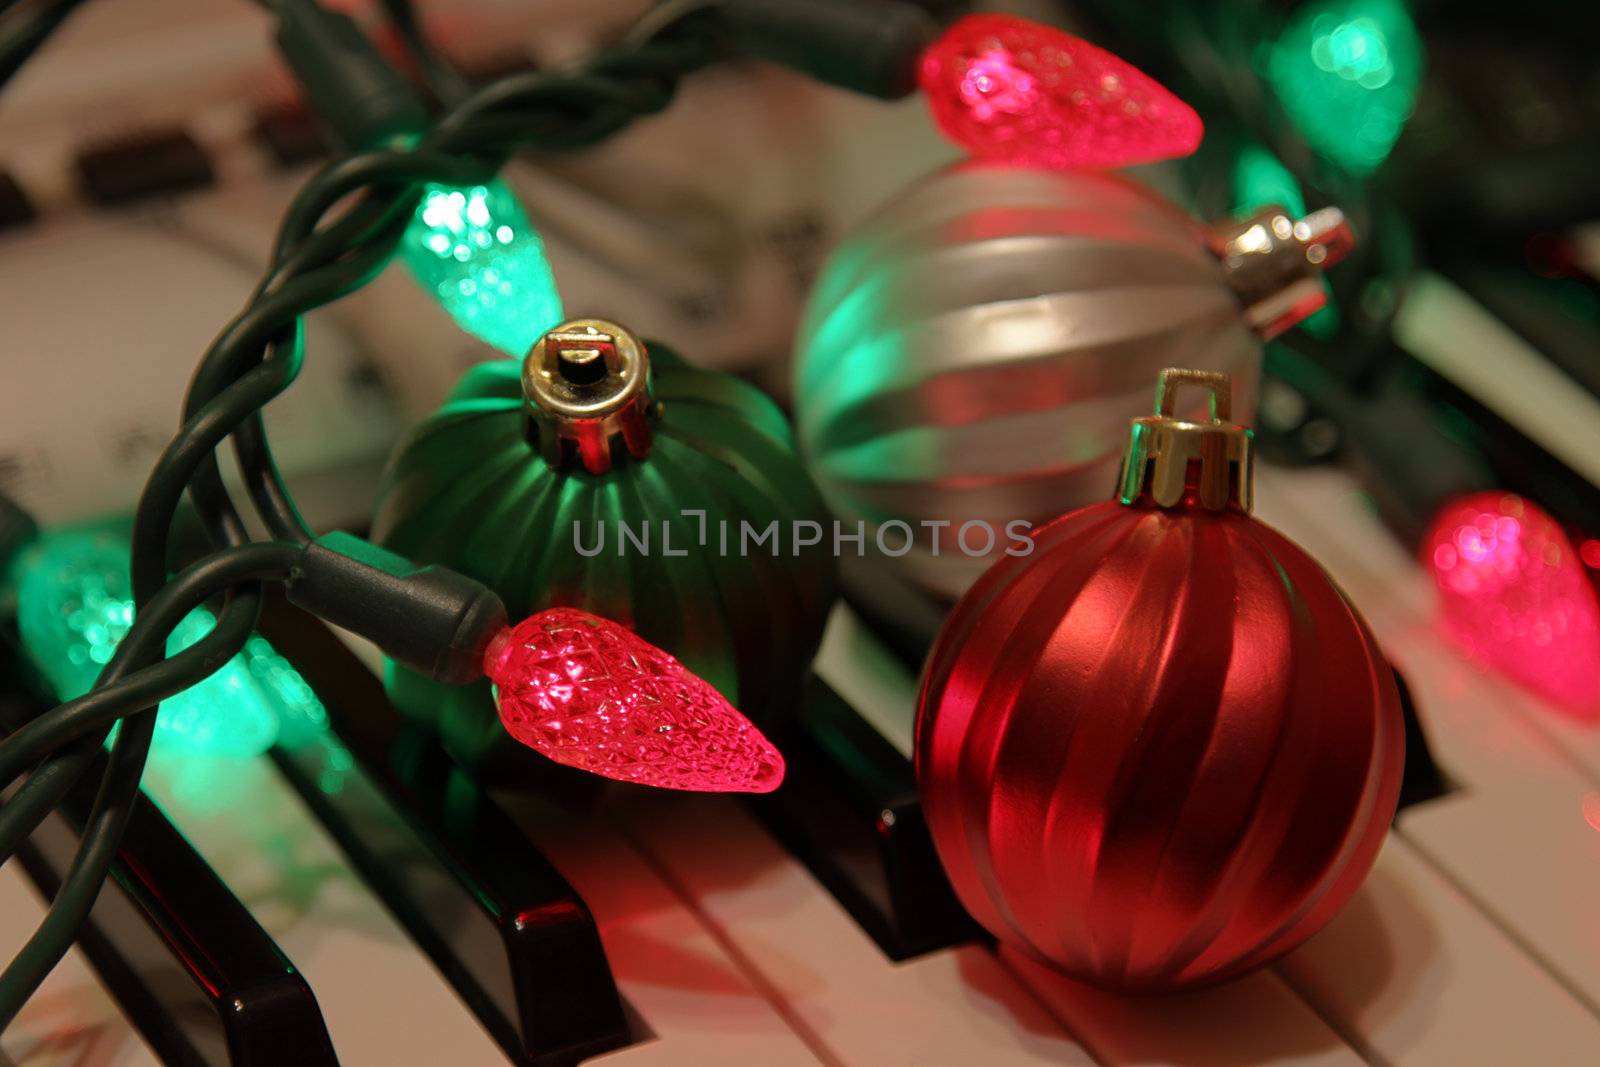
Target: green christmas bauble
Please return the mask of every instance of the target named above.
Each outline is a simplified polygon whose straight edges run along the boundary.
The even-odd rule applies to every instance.
[[[513,620],[552,606],[572,606],[618,622],[674,655],[764,729],[776,727],[810,665],[836,592],[830,521],[817,489],[798,459],[788,424],[776,406],[755,387],[726,375],[693,368],[658,343],[647,348],[618,326],[599,320],[577,320],[548,334],[523,361],[501,360],[472,368],[443,405],[403,441],[384,475],[373,531],[375,541],[420,563],[441,563],[486,583],[502,597]],[[488,685],[445,687],[391,663],[386,680],[392,700],[405,714],[436,727],[451,755],[483,778],[502,781],[525,774],[534,755],[502,730]]]

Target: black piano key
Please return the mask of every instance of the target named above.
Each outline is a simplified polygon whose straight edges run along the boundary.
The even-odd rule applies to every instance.
[[[323,736],[274,748],[274,760],[361,873],[506,1052],[519,1064],[563,1064],[631,1042],[631,1035],[592,914],[576,892],[490,797],[444,754],[431,734],[409,723],[388,702],[381,684],[326,627],[277,603],[264,615],[262,632],[295,666],[323,703],[337,739]]]
[[[8,172],[0,171],[0,231],[32,222],[37,216],[29,199],[15,178]]]
[[[80,182],[87,197],[98,204],[114,206],[150,197],[183,192],[212,185],[215,177],[211,163],[203,148],[185,131],[149,134],[89,149],[78,156],[77,165]]]
[[[300,104],[285,104],[263,112],[256,119],[254,134],[280,167],[289,167],[326,158],[332,154],[332,145],[325,131],[310,110]]]
[[[914,674],[918,674],[948,612],[948,606],[901,579],[872,559],[846,555],[841,558],[841,582],[846,602],[877,636]]]
[[[1400,695],[1404,720],[1406,749],[1403,776],[1398,810],[1445,795],[1453,791],[1453,787],[1438,766],[1432,754],[1407,681],[1399,670],[1395,668],[1394,675]]]
[[[923,815],[910,762],[825,683],[815,677],[808,682],[796,721],[774,737],[788,764],[784,787],[771,794],[750,799],[751,807],[786,847],[796,854],[891,958],[902,959],[983,936],[956,899],[937,857]]]
[[[139,797],[110,882],[98,897],[79,942],[94,969],[132,1022],[164,1062],[187,1067],[271,1067],[289,1062],[310,1067],[335,1067],[338,1061],[316,1000],[308,983],[230,890],[147,797]],[[58,813],[50,817],[18,852],[19,863],[45,896],[54,895],[73,856],[105,762],[104,755]],[[18,684],[23,675],[14,661],[4,667],[4,693],[0,697],[0,719],[11,729],[38,712],[42,705]]]
[[[482,86],[514,74],[529,72],[534,69],[532,61],[524,51],[514,50],[508,52],[479,58],[462,66],[462,73],[473,85]]]
[[[0,490],[0,571],[7,569],[13,557],[37,537],[38,527],[32,516],[4,492]]]
[[[1400,370],[1407,385],[1425,397],[1438,420],[1462,428],[1472,445],[1491,470],[1495,487],[1534,499],[1573,535],[1586,538],[1600,536],[1600,495],[1591,481],[1528,436],[1525,427],[1515,425],[1456,384],[1415,359],[1407,359]]]

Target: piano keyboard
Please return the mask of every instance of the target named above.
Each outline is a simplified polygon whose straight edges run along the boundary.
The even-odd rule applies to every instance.
[[[1438,635],[1427,578],[1370,513],[1352,481],[1338,471],[1263,472],[1258,483],[1259,514],[1318,556],[1361,608],[1408,683],[1447,791],[1404,808],[1367,884],[1335,922],[1277,965],[1232,984],[1161,1000],[1129,1000],[1083,986],[979,937],[937,908],[916,915],[918,863],[914,828],[893,832],[917,812],[899,793],[909,742],[913,674],[846,610],[836,616],[817,671],[842,704],[817,703],[818,715],[854,713],[849,752],[863,767],[840,798],[840,820],[885,803],[875,832],[831,839],[775,799],[616,793],[564,812],[507,798],[476,798],[506,820],[505,863],[553,866],[553,885],[582,901],[563,921],[593,918],[622,1013],[608,1017],[609,984],[581,985],[594,1014],[552,1022],[620,1019],[610,1050],[514,1049],[483,1003],[458,991],[491,979],[511,948],[458,937],[452,911],[420,916],[386,906],[388,880],[366,880],[338,842],[361,816],[334,775],[361,779],[379,799],[399,788],[351,737],[353,757],[296,778],[270,759],[152,769],[145,789],[310,984],[339,1061],[348,1065],[586,1062],[618,1067],[687,1067],[691,1065],[1080,1064],[1203,1067],[1245,1064],[1592,1065],[1600,1062],[1600,726],[1575,721],[1470,666]],[[162,1061],[76,949],[0,1042],[0,1063],[113,1067]],[[12,952],[42,916],[42,902],[16,864],[0,870],[0,947]],[[414,929],[434,929],[452,951],[485,953],[465,967],[418,949]],[[356,840],[370,863],[413,863],[385,839]],[[432,846],[470,866],[486,844],[449,840]],[[540,977],[571,994],[562,958],[544,958]],[[462,786],[444,788],[442,805],[463,803]],[[310,788],[324,788],[325,802],[305,803]]]

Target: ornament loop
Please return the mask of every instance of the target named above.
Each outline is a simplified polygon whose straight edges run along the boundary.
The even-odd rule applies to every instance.
[[[1252,431],[1231,422],[1231,377],[1222,373],[1168,367],[1158,375],[1154,416],[1133,419],[1120,473],[1118,500],[1127,505],[1152,502],[1162,508],[1199,506],[1214,511],[1233,509],[1248,512],[1252,507],[1253,487]],[[1176,416],[1176,397],[1182,385],[1199,385],[1208,391],[1209,420],[1205,422],[1189,422]]]
[[[1175,417],[1175,399],[1180,385],[1193,384],[1208,389],[1210,422],[1227,422],[1231,420],[1231,379],[1227,373],[1175,368],[1168,368],[1159,373],[1156,394],[1156,414],[1170,418]]]
[[[630,455],[640,459],[648,454],[652,439],[647,416],[651,409],[649,358],[644,344],[627,329],[604,319],[577,319],[558,326],[538,341],[524,361],[522,383],[530,421],[530,436],[535,437],[546,462],[558,468],[575,455],[589,473],[601,474],[611,470],[613,441],[619,437]]]

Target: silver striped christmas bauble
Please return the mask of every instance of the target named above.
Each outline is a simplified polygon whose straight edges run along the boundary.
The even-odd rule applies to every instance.
[[[1227,372],[1236,384],[1235,420],[1250,422],[1262,350],[1203,225],[1141,185],[1119,176],[966,163],[935,174],[907,191],[834,251],[817,280],[797,342],[794,398],[801,445],[836,516],[850,532],[865,523],[867,551],[928,592],[953,599],[1015,541],[1007,533],[1108,496],[1114,484],[1129,418],[1149,413],[1152,383],[1165,366]]]

